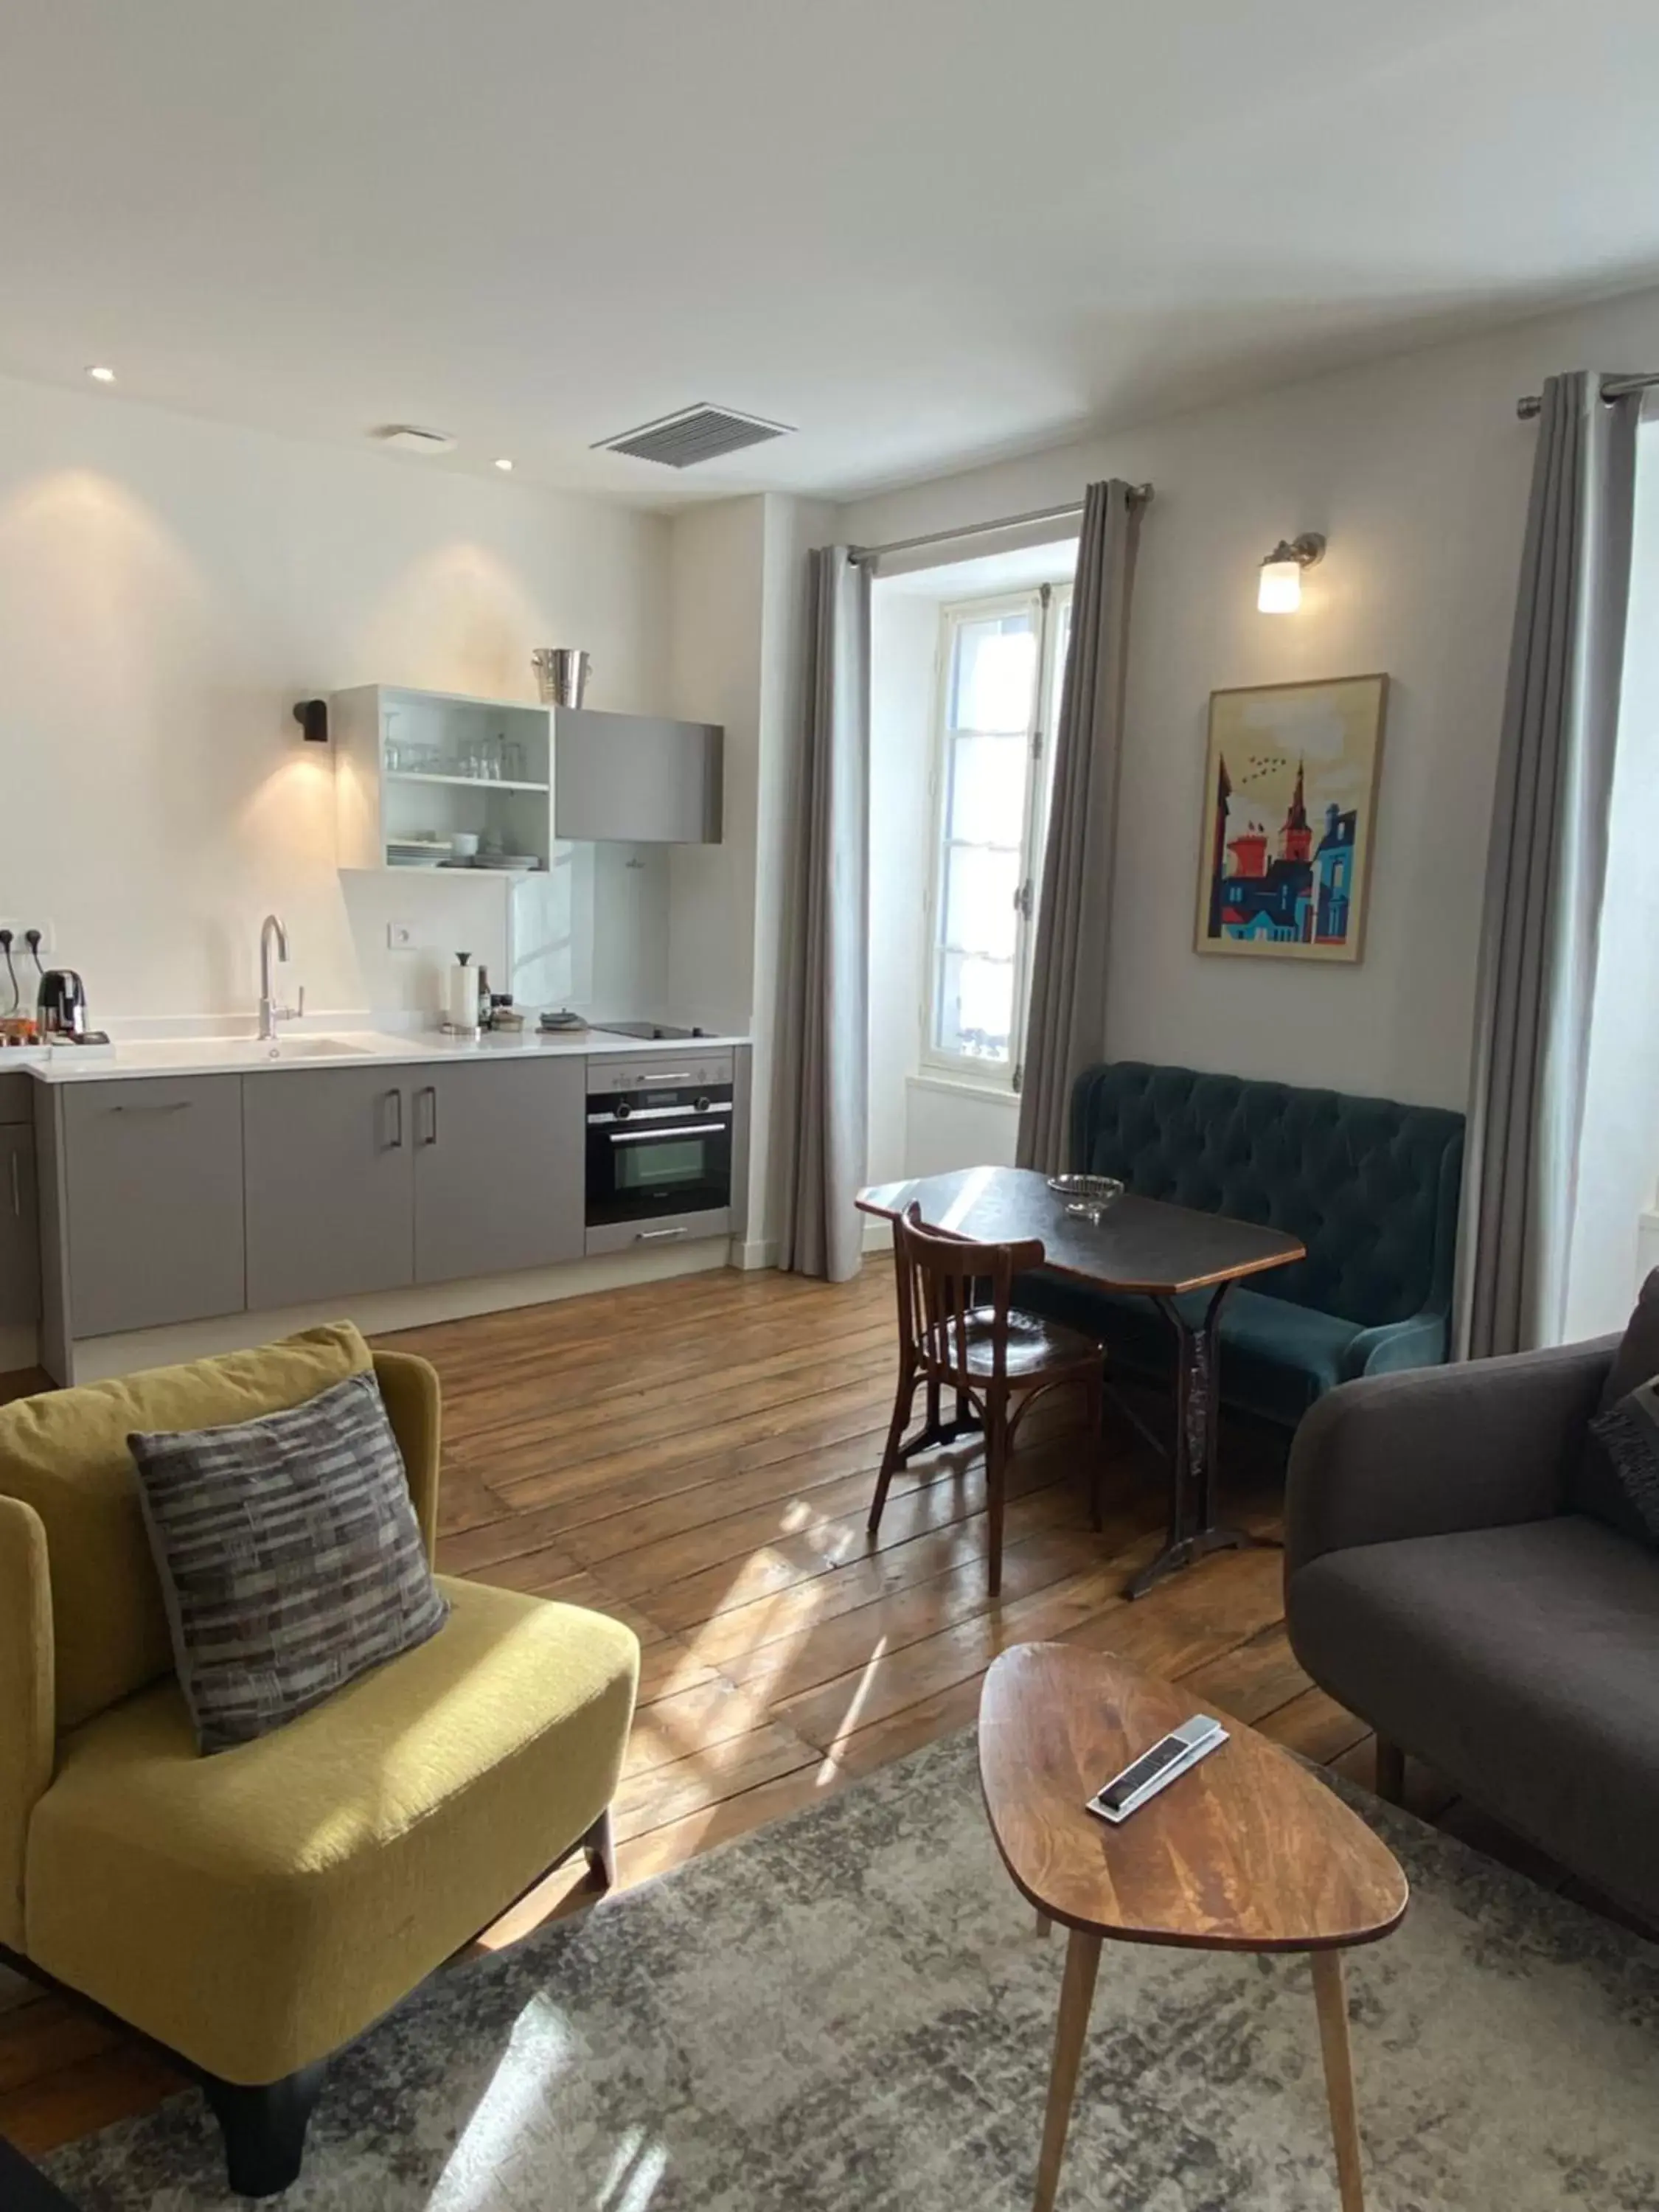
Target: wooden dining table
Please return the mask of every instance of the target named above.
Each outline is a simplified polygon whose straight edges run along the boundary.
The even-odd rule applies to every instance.
[[[1217,1551],[1249,1547],[1259,1540],[1216,1518],[1216,1480],[1220,1317],[1227,1295],[1237,1282],[1305,1257],[1303,1243],[1282,1231],[1125,1192],[1109,1204],[1097,1221],[1068,1211],[1068,1201],[1037,1171],[997,1166],[982,1166],[865,1188],[857,1199],[860,1211],[892,1220],[917,1206],[924,1226],[988,1244],[1041,1239],[1047,1270],[1095,1290],[1145,1296],[1169,1323],[1176,1343],[1175,1404],[1169,1534],[1161,1553],[1127,1583],[1126,1595],[1137,1598],[1165,1577]],[[953,1436],[933,1406],[929,1416],[941,1443]],[[1180,1302],[1204,1293],[1196,1316]]]

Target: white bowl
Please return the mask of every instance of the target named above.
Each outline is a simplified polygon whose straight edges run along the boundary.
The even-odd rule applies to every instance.
[[[449,841],[451,854],[457,859],[471,859],[477,854],[480,837],[476,833],[459,832],[452,835]]]

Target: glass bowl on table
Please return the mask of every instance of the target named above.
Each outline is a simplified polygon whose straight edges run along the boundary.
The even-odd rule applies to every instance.
[[[1122,1194],[1125,1186],[1121,1179],[1098,1174],[1076,1173],[1048,1176],[1047,1186],[1065,1201],[1066,1213],[1088,1221],[1092,1226],[1099,1226],[1109,1207]]]

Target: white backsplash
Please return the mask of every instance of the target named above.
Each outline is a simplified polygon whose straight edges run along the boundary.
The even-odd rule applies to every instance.
[[[346,872],[340,877],[360,972],[361,1006],[438,1020],[448,969],[461,949],[488,967],[494,988],[508,991],[526,1011],[566,1005],[589,1015],[663,1017],[668,962],[668,863],[662,848],[566,843],[556,848],[550,872],[503,879],[481,872],[408,870]],[[406,927],[413,941],[405,948],[391,946],[389,930]],[[294,976],[304,979],[303,946],[295,945]]]

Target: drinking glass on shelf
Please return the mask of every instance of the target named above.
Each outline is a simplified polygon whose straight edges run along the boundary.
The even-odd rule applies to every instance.
[[[404,747],[397,734],[397,727],[401,717],[398,710],[386,709],[384,720],[384,759],[386,770],[391,773],[399,773],[404,766]]]

